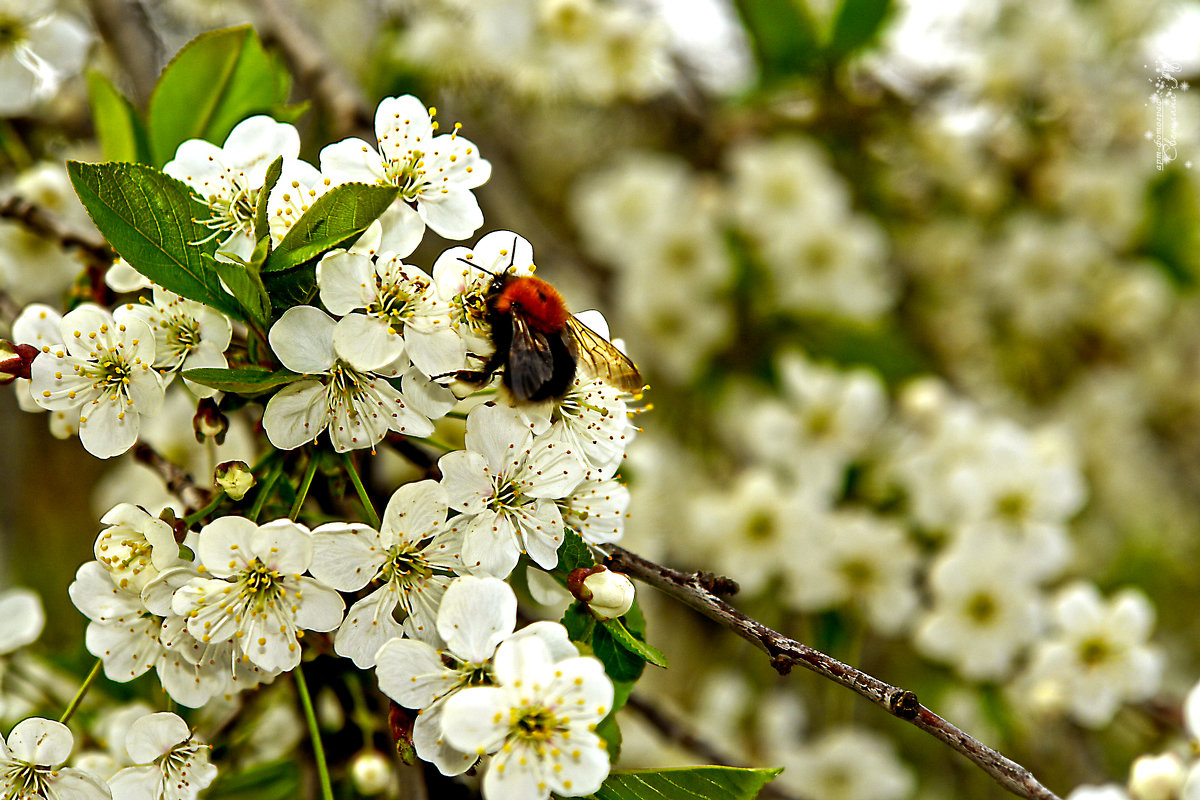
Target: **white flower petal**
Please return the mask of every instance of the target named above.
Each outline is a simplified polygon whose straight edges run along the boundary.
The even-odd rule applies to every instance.
[[[289,385],[271,397],[263,414],[263,426],[271,443],[278,449],[291,450],[313,440],[328,425],[328,412],[325,399],[325,386],[318,381],[300,381]]]
[[[363,314],[351,313],[339,320],[334,330],[333,341],[337,355],[356,369],[364,372],[379,371],[399,358],[405,353],[405,338],[383,319]]]
[[[356,309],[364,308],[378,296],[374,267],[370,258],[354,253],[340,250],[329,253],[317,264],[316,273],[322,304],[334,315],[343,316]]]
[[[313,530],[313,561],[309,568],[310,573],[320,582],[337,590],[347,592],[357,591],[367,585],[385,563],[386,549],[382,544],[378,533],[366,525],[357,523],[329,523]]]
[[[438,651],[425,642],[398,638],[385,643],[376,654],[376,673],[381,691],[400,704],[409,708],[424,708],[431,704],[436,698],[452,688],[456,680],[456,673],[444,666]]]
[[[376,665],[376,655],[382,646],[391,640],[402,636],[403,629],[393,616],[397,603],[397,594],[385,585],[358,601],[350,608],[335,637],[335,651],[339,655],[350,658],[359,669],[367,669]]]
[[[186,723],[176,714],[169,712],[158,712],[143,716],[133,722],[126,735],[126,749],[134,764],[148,764],[167,753],[174,747],[190,738],[191,733]]]
[[[488,577],[481,578],[466,576],[454,580],[443,597],[437,620],[438,632],[451,651],[465,662],[482,663],[491,657],[499,643],[511,635],[515,627],[517,604],[513,591],[504,581]]]
[[[35,717],[20,721],[13,728],[7,740],[7,746],[13,759],[31,764],[47,766],[56,766],[65,762],[70,756],[73,746],[73,737],[67,726],[56,721]]]
[[[333,344],[335,321],[321,310],[311,306],[294,306],[286,311],[270,330],[268,337],[273,352],[288,369],[300,373],[326,373],[334,363],[336,356]]]

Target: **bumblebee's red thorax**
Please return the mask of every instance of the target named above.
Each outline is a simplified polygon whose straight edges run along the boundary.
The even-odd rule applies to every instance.
[[[505,281],[499,293],[491,303],[493,310],[502,314],[520,314],[532,329],[546,334],[563,332],[570,314],[557,290],[547,282],[535,277],[508,277]]]

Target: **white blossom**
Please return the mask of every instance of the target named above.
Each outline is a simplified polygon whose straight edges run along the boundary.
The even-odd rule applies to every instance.
[[[402,263],[400,256],[383,254],[375,260],[353,251],[335,251],[326,255],[317,266],[317,278],[322,304],[333,314],[342,316],[334,331],[334,345],[354,368],[366,371],[380,369],[404,355],[427,376],[433,377],[462,369],[465,352],[464,342],[451,327],[448,303],[437,298],[431,278],[418,268]],[[364,314],[350,313],[363,308]]]
[[[92,35],[79,21],[55,12],[53,3],[48,0],[3,0],[0,4],[0,24],[6,32],[0,51],[0,116],[18,116],[31,110],[35,104],[51,97],[66,79],[79,73],[85,62]]]
[[[498,644],[511,638],[540,637],[556,659],[574,658],[579,654],[561,624],[537,621],[514,633],[517,609],[515,595],[510,587],[499,579],[465,576],[454,581],[444,595],[437,617],[437,633],[444,643],[439,649],[425,641],[395,638],[381,647],[376,657],[376,672],[381,690],[399,704],[419,711],[413,730],[413,743],[419,757],[436,765],[444,775],[456,775],[466,771],[476,760],[477,754],[452,747],[443,735],[442,714],[445,699],[467,687],[492,683],[492,659]]]
[[[200,531],[196,551],[198,562],[212,578],[193,578],[173,594],[172,611],[187,618],[187,631],[202,643],[234,640],[242,655],[259,667],[267,671],[290,670],[298,665],[301,656],[297,632],[304,630],[329,631],[341,624],[344,605],[337,592],[302,574],[312,563],[313,548],[309,529],[284,518],[261,526],[243,517],[228,516],[216,519]]]
[[[506,577],[516,565],[521,553],[526,553],[540,566],[549,570],[558,563],[557,550],[563,539],[563,519],[555,500],[566,497],[584,477],[584,464],[570,449],[552,441],[536,440],[511,407],[497,406],[478,406],[467,416],[466,449],[445,454],[439,462],[450,506],[461,513],[451,524],[464,538],[462,557],[466,569],[490,576]]]
[[[491,175],[491,164],[479,156],[477,146],[457,133],[434,135],[437,129],[430,112],[412,95],[384,99],[377,108],[375,122],[378,150],[361,139],[351,138],[325,147],[321,153],[321,172],[336,183],[354,182],[398,186],[400,193],[396,207],[407,210],[407,218],[400,227],[420,232],[426,225],[442,236],[451,239],[465,239],[483,224],[482,213],[471,190],[485,183]]]
[[[117,323],[108,312],[97,306],[84,304],[63,316],[59,326],[64,345],[45,345],[31,367],[31,390],[35,401],[43,408],[78,415],[80,440],[90,453],[102,459],[124,453],[136,442],[142,415],[153,416],[161,407],[164,394],[162,380],[152,367],[156,356],[154,335],[143,320],[131,319]]]
[[[201,139],[191,139],[180,145],[174,158],[163,167],[164,172],[194,188],[207,206],[209,216],[198,221],[214,231],[214,236],[225,236],[217,250],[244,260],[249,260],[255,245],[254,224],[258,201],[270,164],[281,155],[288,163],[299,156],[300,136],[294,127],[259,114],[242,121],[231,131],[222,148]]]
[[[152,303],[125,304],[114,311],[114,317],[119,323],[129,318],[138,318],[148,323],[155,336],[155,367],[166,373],[168,382],[177,372],[198,368],[226,368],[227,362],[224,354],[232,338],[232,324],[226,316],[200,303],[186,299],[155,285]],[[185,380],[186,386],[198,397],[212,397],[217,390]]]
[[[1038,694],[1051,694],[1062,709],[1082,725],[1097,728],[1109,723],[1123,703],[1143,700],[1153,695],[1160,685],[1164,663],[1163,653],[1147,643],[1154,621],[1154,608],[1142,592],[1134,589],[1122,590],[1107,603],[1094,585],[1077,581],[1061,589],[1054,601],[1053,628],[1048,638],[1038,643],[1023,681],[1034,687]]]
[[[1020,551],[1005,540],[992,539],[977,543],[961,542],[939,556],[930,572],[929,580],[934,605],[918,621],[915,639],[918,649],[930,657],[953,664],[964,677],[976,680],[999,680],[1009,675],[1015,658],[1037,637],[1042,625],[1041,597],[1031,576],[1024,569]]]
[[[437,608],[456,571],[461,571],[460,539],[445,526],[448,507],[444,489],[432,480],[402,485],[389,500],[378,532],[363,524],[329,523],[313,530],[313,561],[309,572],[322,583],[343,592],[355,592],[373,584],[378,586],[350,608],[333,641],[336,653],[352,659],[361,670],[375,665],[376,653],[384,643],[407,632],[419,638],[427,638],[436,628]],[[397,608],[404,613],[405,627],[394,618]]]
[[[611,768],[604,741],[593,730],[612,708],[613,686],[600,661],[591,656],[557,660],[545,642],[536,636],[501,642],[496,652],[493,671],[495,686],[465,688],[446,699],[443,714],[444,734],[451,745],[467,753],[493,754],[484,774],[482,788],[486,800],[545,800],[553,792],[565,796],[581,796],[596,792]]]
[[[74,745],[74,738],[65,724],[35,717],[20,721],[9,734],[7,741],[0,739],[0,795],[13,800],[59,800],[107,800],[111,797],[108,787],[94,776],[79,769],[62,767],[69,757]]]
[[[336,345],[335,338],[337,323],[320,309],[303,305],[289,308],[272,327],[268,336],[271,347],[284,366],[296,372],[322,376],[319,380],[307,379],[292,383],[271,397],[264,412],[263,425],[272,444],[279,449],[293,449],[313,440],[326,428],[336,451],[373,447],[391,430],[413,436],[427,436],[434,430],[430,419],[407,404],[405,394],[391,385],[386,378],[400,376],[406,368],[394,364],[374,372],[355,369]],[[414,377],[408,374],[401,379],[405,383],[413,382]]]
[[[194,800],[217,776],[217,768],[209,762],[210,747],[194,738],[186,723],[178,716],[168,711],[143,716],[130,725],[125,746],[134,765],[120,770],[108,781],[114,800]]]

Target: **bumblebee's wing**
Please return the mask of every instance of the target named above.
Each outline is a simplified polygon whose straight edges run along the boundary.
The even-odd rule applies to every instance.
[[[567,321],[567,326],[575,340],[576,348],[577,368],[625,392],[635,395],[640,394],[644,386],[643,380],[635,364],[609,341],[582,323],[575,316],[570,316]]]
[[[554,362],[550,344],[545,335],[530,328],[526,320],[520,314],[512,314],[512,337],[506,370],[506,383],[515,396],[521,400],[528,400],[535,396],[552,377],[554,370]]]

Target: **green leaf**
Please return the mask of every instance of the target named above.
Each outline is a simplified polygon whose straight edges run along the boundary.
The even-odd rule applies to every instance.
[[[593,629],[596,619],[585,603],[577,600],[565,609],[561,624],[566,628],[569,637],[572,641],[584,643],[590,642]]]
[[[850,54],[867,46],[876,39],[893,7],[891,0],[843,0],[835,17],[826,51],[832,59],[839,60]]]
[[[595,561],[591,552],[578,533],[569,528],[564,528],[564,540],[558,550],[558,562],[556,570],[569,574],[572,570],[582,567],[591,567],[595,565]]]
[[[654,770],[613,771],[595,794],[596,800],[752,800],[765,785],[781,772],[783,768],[757,769],[709,766],[705,767],[688,767]]]
[[[668,665],[665,655],[652,646],[642,641],[628,631],[620,619],[605,619],[600,622],[615,642],[644,661],[666,669]]]
[[[355,239],[390,206],[398,194],[398,188],[394,186],[374,186],[358,183],[348,183],[334,187],[317,199],[312,205],[296,222],[275,248],[263,267],[264,272],[282,271],[300,265],[333,248]]]
[[[614,682],[614,697],[612,709],[597,725],[595,732],[605,741],[610,763],[618,763],[622,742],[622,736],[617,719],[618,713],[625,705],[634,686],[634,682]]]
[[[262,272],[261,277],[272,304],[273,310],[281,312],[293,306],[309,304],[317,294],[314,262],[297,268],[278,272]]]
[[[111,161],[146,162],[150,160],[147,133],[133,106],[105,76],[92,70],[87,76],[88,92],[95,130],[100,142],[105,159]]]
[[[250,396],[262,393],[286,384],[306,379],[305,375],[295,373],[283,368],[275,369],[254,365],[230,369],[214,368],[200,368],[183,371],[182,375],[189,380],[224,392]]]
[[[151,95],[147,114],[152,154],[157,165],[173,159],[179,144],[196,137],[221,145],[235,125],[252,114],[268,112],[272,107],[284,104],[290,91],[290,75],[280,60],[265,51],[256,33],[248,25],[201,34],[186,45],[165,68]]]
[[[244,316],[265,328],[270,324],[272,313],[271,302],[268,296],[254,261],[247,263],[234,263],[213,259],[211,263],[221,279],[237,300],[242,309],[246,312]]]
[[[774,83],[790,77],[812,73],[820,63],[818,42],[814,23],[804,8],[793,0],[736,0],[735,5],[748,33],[761,70],[761,79],[764,84]]]
[[[301,796],[300,767],[296,760],[291,758],[241,770],[221,772],[204,794],[210,800],[284,800]]]
[[[79,197],[96,226],[116,251],[140,273],[155,283],[186,298],[200,302],[234,317],[241,317],[240,305],[221,286],[217,271],[203,256],[211,256],[216,246],[212,231],[195,221],[193,216],[202,205],[198,197],[189,187],[149,166],[119,162],[92,164],[72,161],[67,164],[68,174]]]
[[[282,170],[283,156],[278,156],[269,166],[265,174],[264,183],[259,192],[255,211],[254,232],[256,242],[260,242],[265,239],[269,240],[269,227],[267,213],[268,202],[270,193],[278,181]]]
[[[631,651],[615,640],[609,629],[600,624],[593,628],[592,641],[593,654],[604,664],[606,672],[613,681],[635,681],[641,676],[646,662],[640,655]]]

